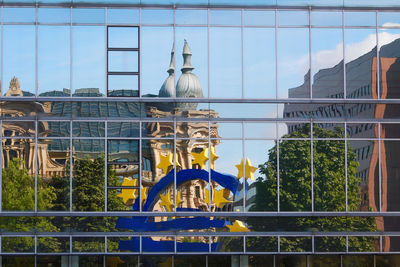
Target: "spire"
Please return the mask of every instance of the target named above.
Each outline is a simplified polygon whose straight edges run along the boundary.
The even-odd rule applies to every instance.
[[[184,64],[182,68],[181,69],[182,73],[190,73],[194,68],[191,64],[191,62],[190,62],[192,54],[189,47],[186,38],[184,41],[183,56],[184,60]]]
[[[174,74],[175,68],[175,59],[174,55],[175,51],[175,44],[174,42],[171,52],[171,56],[170,65],[167,71],[170,75],[170,76]]]

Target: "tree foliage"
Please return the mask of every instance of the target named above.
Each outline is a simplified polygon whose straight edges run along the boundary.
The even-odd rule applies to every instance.
[[[284,136],[284,140],[278,142],[268,153],[268,160],[259,166],[261,176],[256,181],[256,195],[255,204],[251,210],[256,211],[277,211],[278,188],[277,183],[278,172],[277,168],[279,159],[279,199],[280,211],[312,211],[312,192],[311,173],[313,170],[314,192],[314,211],[346,211],[346,146],[344,140],[340,140],[344,135],[342,127],[329,130],[316,126],[313,129],[314,138],[327,138],[331,140],[315,139],[311,148],[311,142],[306,139],[310,137],[310,127],[305,126]],[[376,231],[376,223],[374,218],[368,217],[280,217],[270,217],[261,223],[255,219],[250,219],[249,224],[257,231],[311,231],[328,232],[360,231],[365,232]],[[356,175],[358,164],[356,160],[356,155],[347,143],[347,198],[349,210],[356,210],[360,207],[359,186],[360,179]],[[318,250],[323,251],[344,251],[346,240],[328,237],[318,239]],[[303,238],[296,239],[281,239],[281,247],[288,251],[307,251],[311,241]],[[359,238],[352,243],[353,251],[362,251],[367,250],[372,251],[374,242],[367,238]],[[313,151],[313,168],[311,168],[312,153]],[[260,246],[270,246],[270,244],[260,244]]]

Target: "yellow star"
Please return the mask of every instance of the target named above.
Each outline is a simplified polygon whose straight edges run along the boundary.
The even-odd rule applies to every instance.
[[[225,190],[221,190],[217,191],[214,187],[213,192],[214,197],[212,201],[214,203],[215,203],[218,208],[222,208],[225,204],[229,203],[233,202],[224,198],[224,194],[226,194],[226,192]]]
[[[118,267],[118,265],[125,263],[125,262],[120,259],[120,257],[107,257],[106,264],[107,267]]]
[[[132,205],[134,200],[136,199],[137,191],[137,189],[122,189],[120,194],[116,195],[121,198],[122,198],[124,203],[127,205]],[[138,180],[136,179],[132,179],[124,178],[123,181],[122,186],[137,186],[138,184]]]
[[[215,167],[215,161],[220,157],[216,155],[215,148],[214,146],[211,146],[210,153],[210,157],[211,161],[210,159],[211,165],[211,169],[214,169]]]
[[[159,204],[161,205],[165,207],[166,207],[167,211],[172,211],[174,206],[175,205],[171,202],[170,198],[170,194],[169,191],[164,195],[162,195],[160,194],[161,203]]]
[[[252,166],[250,161],[247,157],[246,159],[246,163],[244,168],[245,170],[245,179],[249,178],[254,181],[254,172],[259,168]],[[238,170],[238,173],[237,178],[239,179],[243,177],[243,159],[242,159],[240,164],[236,165],[235,165]]]
[[[183,201],[181,197],[181,193],[179,190],[177,193],[176,205],[179,206],[182,202],[183,204]]]
[[[148,189],[147,187],[142,187],[141,190],[141,197],[142,203],[146,201],[147,197]]]
[[[236,220],[235,220],[234,224],[230,225],[226,225],[226,227],[228,227],[230,232],[249,232],[250,230],[246,227],[242,221]]]
[[[158,165],[155,167],[162,169],[164,173],[165,174],[169,173],[168,172],[169,167],[174,165],[173,160],[173,156],[170,152],[165,156],[161,154],[160,155],[160,161]]]
[[[206,164],[205,164],[208,160],[208,148],[204,148],[202,152],[198,153],[194,152],[191,153],[194,158],[192,162],[192,165],[197,164],[199,164],[201,169],[205,169],[206,168]]]

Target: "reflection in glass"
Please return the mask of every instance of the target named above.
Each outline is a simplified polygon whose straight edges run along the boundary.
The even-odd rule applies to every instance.
[[[273,29],[251,28],[245,28],[243,33],[244,45],[244,89],[245,87],[244,96],[247,98],[275,98],[276,96],[275,55],[275,33]]]
[[[240,98],[242,95],[242,85],[241,56],[242,52],[241,41],[241,32],[239,28],[210,28],[210,94],[212,97],[227,98]]]
[[[9,7],[7,8],[3,8],[3,20],[4,22],[19,23],[23,22],[27,23],[31,23],[35,22],[35,9],[33,8],[22,8],[18,7],[18,8],[13,7]]]
[[[66,8],[38,8],[38,22],[41,23],[70,23],[70,14],[71,10]]]
[[[171,47],[173,47],[173,29],[170,27],[142,27],[140,32],[141,44],[141,79],[140,83],[142,96],[152,97],[157,96],[162,82],[166,77],[165,72],[171,59]],[[163,40],[163,42],[159,42],[159,40]]]
[[[193,68],[192,73],[199,78],[200,84],[202,91],[203,96],[208,97],[208,56],[207,43],[208,45],[207,29],[204,27],[177,27],[175,31],[175,48],[177,52],[176,57],[176,76],[177,88],[176,97],[196,97],[195,94],[186,96],[179,92],[178,91],[181,86],[186,82],[187,83],[189,79],[183,79],[184,76],[182,76],[186,70],[182,69],[185,64],[184,56],[181,56],[181,51],[185,52],[184,49],[185,44],[184,40],[186,40],[190,51],[189,52],[193,54],[190,59],[192,67]],[[178,78],[178,74],[180,74],[182,78]]]
[[[108,47],[111,48],[138,48],[139,44],[138,39],[139,38],[138,34],[139,28],[137,27],[108,27]]]
[[[21,237],[13,237],[3,236],[2,239],[2,245],[1,243],[2,252],[9,253],[19,253],[30,252],[34,252],[34,238],[33,236]]]
[[[347,177],[354,177],[353,183],[349,179],[348,190],[348,209],[351,211],[379,211],[380,207],[379,198],[380,200],[379,185],[379,146],[378,141],[371,141],[367,140],[363,141],[359,140],[350,140],[348,143],[348,151],[353,151],[348,153],[347,166]]]
[[[107,11],[107,23],[110,24],[139,24],[139,9],[122,9],[114,8],[116,9],[108,8]]]
[[[72,23],[104,23],[105,21],[105,11],[104,9],[96,8],[73,8],[72,11]]]
[[[210,24],[213,25],[233,25],[237,26],[241,25],[241,12],[237,10],[210,10]]]
[[[61,91],[69,96],[70,90],[70,77],[69,73],[70,69],[70,28],[62,26],[40,26],[38,29],[38,84],[39,82],[38,93],[41,96],[62,96]]]
[[[312,59],[311,63],[312,69],[312,81],[313,97],[320,98],[344,98],[343,83],[343,74],[344,76],[343,67],[343,34],[341,29],[312,29]]]
[[[285,28],[280,28],[278,31],[278,45],[277,49],[278,53],[278,85],[279,83],[278,94],[278,98],[305,98],[310,96],[309,85],[309,74],[307,74],[309,70],[309,34],[308,29],[297,28],[293,29]],[[293,46],[293,39],[296,43],[296,46]]]
[[[138,72],[138,52],[136,51],[109,51],[108,54],[108,71],[113,72]]]
[[[206,25],[207,23],[207,10],[203,10],[193,9],[194,10],[188,9],[177,9],[175,13],[176,18],[176,22],[174,22],[178,25],[182,24],[193,25]]]
[[[376,21],[375,12],[344,12],[345,26],[376,26]]]
[[[346,237],[342,236],[326,236],[324,237],[318,237],[314,238],[315,246],[315,251],[320,252],[346,252]],[[320,259],[323,263],[323,259],[321,259],[316,258],[312,260],[314,260],[318,262]],[[339,261],[340,263],[340,258]]]
[[[104,197],[105,175],[104,140],[75,139],[73,143],[73,210],[80,211],[104,211]],[[92,197],[96,195],[96,199]]]
[[[70,184],[70,141],[66,139],[52,139],[48,140],[39,140],[37,149],[38,157],[38,183],[43,186],[38,188],[38,195],[49,205],[37,208],[41,210],[49,210],[64,211],[69,210]],[[51,194],[55,194],[55,196]]]
[[[245,10],[243,14],[244,18],[244,25],[247,26],[254,26],[265,25],[263,26],[272,25],[270,26],[275,25],[275,13],[274,11],[266,10]]]
[[[376,43],[376,33],[375,29],[345,29],[345,37],[346,43],[345,47],[346,79],[346,92],[347,98],[377,98],[376,80],[377,76]]]
[[[278,255],[276,259],[276,266],[279,267],[293,266],[300,267],[306,267],[307,265],[307,260],[305,255]]]
[[[277,237],[267,236],[261,236],[257,237],[249,236],[247,237],[246,238],[246,251],[251,252],[277,252],[278,250],[278,239]]]
[[[342,26],[342,12],[338,11],[312,11],[311,14],[311,21],[312,25],[319,26]]]
[[[105,28],[101,26],[72,26],[72,49],[73,79],[72,83],[74,88],[73,95],[76,96],[101,96],[105,94],[105,61],[106,63],[105,54]]]
[[[73,252],[104,252],[105,245],[104,244],[104,238],[102,237],[73,237],[72,240],[72,248]]]
[[[303,25],[307,25],[309,24],[308,13],[307,11],[279,11],[277,12],[278,20],[278,25],[281,26],[286,26]]]
[[[35,26],[9,25],[5,25],[3,31],[3,60],[4,64],[3,73],[3,95],[8,96],[34,96],[36,88],[35,83]],[[10,87],[8,87],[8,83],[10,83]]]
[[[174,14],[172,9],[165,10],[161,9],[142,9],[141,12],[141,23],[144,24],[172,24],[173,22],[173,16]]]
[[[251,211],[277,211],[277,198],[273,199],[267,192],[271,190],[276,190],[276,184],[272,185],[268,179],[276,180],[275,174],[276,174],[277,165],[271,161],[269,157],[276,152],[276,141],[246,140],[245,143],[245,153],[251,164],[254,168],[253,169],[254,180],[250,179],[246,179],[246,210]],[[272,186],[272,188],[267,188],[267,186]]]

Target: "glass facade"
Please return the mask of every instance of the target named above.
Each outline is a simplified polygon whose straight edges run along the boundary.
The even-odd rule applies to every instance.
[[[2,167],[0,174],[0,248],[1,266],[259,266],[400,266],[400,160],[400,68],[400,20],[399,3],[392,1],[286,1],[178,1],[174,3],[154,1],[1,1],[0,70],[1,84],[0,107],[0,160]]]

